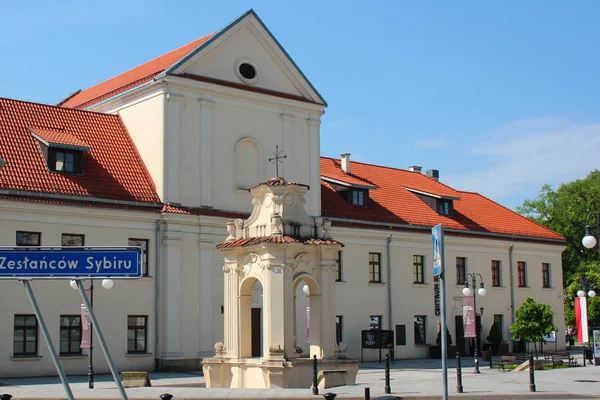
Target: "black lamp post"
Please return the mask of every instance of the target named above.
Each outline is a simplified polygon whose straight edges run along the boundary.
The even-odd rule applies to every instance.
[[[600,233],[600,212],[590,212],[587,217],[586,221],[586,225],[584,229],[584,236],[582,240],[583,247],[590,249],[594,248],[598,242],[597,237]],[[595,215],[596,221],[596,233],[595,236],[592,232],[592,227],[590,224],[590,218]],[[599,248],[600,251],[600,245]]]
[[[88,388],[93,390],[94,386],[94,381],[93,358],[93,325],[90,319],[89,323],[90,325],[89,357],[88,382]],[[90,305],[93,309],[94,289],[94,280],[90,278],[90,287],[89,285],[90,293]],[[112,279],[102,279],[102,286],[106,289],[110,289],[113,287],[114,283]],[[78,289],[77,284],[75,280],[71,280],[70,283],[71,288]]]
[[[480,296],[486,296],[486,291],[483,280],[482,275],[478,273],[468,273],[465,282],[465,286],[462,291],[464,296],[469,296],[473,295],[473,311],[475,314],[475,349],[474,353],[475,363],[475,369],[474,373],[479,374],[480,372],[479,368],[478,349],[479,346],[477,321],[476,294]],[[477,278],[478,275],[480,279],[480,287],[475,293]],[[469,277],[472,281],[472,286],[473,290],[469,287]],[[483,314],[483,307],[481,310],[481,314]]]

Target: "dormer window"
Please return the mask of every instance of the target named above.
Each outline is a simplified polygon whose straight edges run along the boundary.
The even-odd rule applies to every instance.
[[[438,195],[421,191],[415,189],[409,188],[405,188],[414,194],[422,201],[432,209],[442,216],[452,217],[454,212],[454,200],[460,200],[459,198],[455,197]]]
[[[322,176],[321,178],[325,181],[346,201],[353,206],[362,207],[371,207],[369,194],[370,190],[376,190],[377,186],[368,184],[368,181],[362,181],[355,177],[351,177],[352,182],[344,181],[340,179],[336,179]]]
[[[61,131],[35,128],[37,129],[31,129],[32,136],[37,139],[49,170],[53,172],[68,174],[83,174],[83,152],[88,152],[90,149],[84,142],[71,134]]]

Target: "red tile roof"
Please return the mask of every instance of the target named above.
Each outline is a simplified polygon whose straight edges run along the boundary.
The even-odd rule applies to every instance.
[[[171,204],[165,204],[160,212],[169,213],[191,215],[200,215],[217,217],[221,217],[231,219],[246,219],[251,215],[248,213],[238,212],[209,208],[197,207],[193,207],[175,206]]]
[[[212,37],[214,33],[205,36],[147,62],[98,84],[73,95],[63,101],[59,105],[65,107],[80,108],[84,108],[129,89],[151,80],[156,76],[189,54]]]
[[[21,101],[9,99],[0,98],[0,156],[6,160],[7,164],[0,172],[0,188],[23,192],[30,192],[42,194],[58,194],[136,202],[159,203],[159,198],[152,180],[135,146],[119,116],[77,110]],[[55,132],[63,132],[90,147],[90,151],[83,153],[83,175],[57,173],[49,171],[38,140],[32,136],[31,130],[44,133],[54,132],[54,137],[61,136]]]
[[[282,244],[293,243],[300,243],[308,245],[343,245],[336,240],[321,239],[315,238],[299,239],[288,236],[263,236],[261,237],[254,237],[242,239],[238,239],[230,242],[224,242],[215,246],[219,249],[250,246],[268,243],[278,243]]]
[[[59,131],[55,130],[38,128],[31,128],[31,133],[41,139],[48,144],[53,144],[71,148],[73,147],[82,149],[84,151],[89,151],[89,147],[86,143],[74,136],[63,131]]]
[[[321,180],[322,206],[322,216],[333,217],[359,221],[369,221],[377,223],[388,223],[428,227],[441,223],[446,228],[465,231],[494,233],[562,240],[562,236],[476,193],[457,191],[421,173],[351,161],[351,171],[354,178],[370,182],[376,185],[379,189],[369,191],[370,207],[352,206],[325,181]],[[440,215],[421,200],[407,188],[440,196],[460,198],[454,201],[454,215],[450,217]],[[322,176],[343,179],[346,174],[341,170],[339,161],[329,158],[321,157]]]
[[[321,157],[321,176],[327,178],[350,185],[376,187],[376,185],[369,181],[353,173],[352,168],[349,174],[345,172],[341,169],[341,161],[336,159]]]

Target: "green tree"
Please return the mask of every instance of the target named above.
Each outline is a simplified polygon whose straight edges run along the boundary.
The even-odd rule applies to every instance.
[[[577,295],[580,286],[578,276],[577,279],[573,279],[571,283],[567,285],[564,291],[565,295],[564,307],[565,313],[565,324],[568,326],[575,326],[575,316],[574,299]],[[587,280],[588,287],[586,288],[588,292],[593,284],[596,292],[600,289],[600,266],[597,264],[592,262],[583,264],[584,271],[582,273]],[[586,293],[587,300],[588,316],[589,326],[600,326],[600,297],[589,298]]]
[[[558,328],[554,325],[553,320],[554,313],[549,304],[543,303],[537,303],[532,297],[527,297],[526,301],[520,306],[516,312],[516,319],[514,324],[510,326],[510,331],[513,335],[513,340],[517,340],[521,338],[528,342],[534,342],[535,351],[537,352],[537,342],[547,343],[543,338],[553,331],[557,331]]]
[[[581,243],[588,213],[592,211],[600,211],[600,171],[594,170],[584,179],[580,179],[560,185],[556,191],[552,189],[550,185],[544,185],[536,198],[525,200],[522,206],[517,207],[517,212],[548,228],[553,230],[565,237],[567,247],[563,254],[563,287],[569,286],[573,281],[577,281],[580,273],[585,272],[586,265],[592,262],[597,264],[599,260],[598,250],[585,249]]]

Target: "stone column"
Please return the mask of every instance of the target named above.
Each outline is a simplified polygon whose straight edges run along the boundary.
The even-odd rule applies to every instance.
[[[239,307],[239,299],[238,301],[239,291],[238,264],[237,259],[228,260],[226,257],[223,268],[224,274],[224,340],[226,355],[231,358],[240,358],[239,346],[240,328],[239,329],[238,317],[240,312]]]
[[[165,141],[166,141],[166,181],[166,198],[165,202],[171,202],[178,203],[179,199],[180,159],[180,131],[181,103],[183,99],[180,95],[169,93],[167,96],[167,129]]]
[[[267,261],[263,267],[263,279],[264,283],[263,292],[263,357],[266,359],[271,359],[272,355],[270,351],[272,346],[279,346],[283,349],[285,345],[285,331],[284,327],[285,323],[284,288],[283,282],[284,280],[283,265],[278,262]]]
[[[200,281],[199,285],[200,291],[199,318],[199,347],[198,357],[203,358],[212,357],[214,352],[213,327],[214,318],[213,317],[214,308],[213,297],[213,260],[214,245],[212,237],[202,237],[198,243],[200,250],[200,258],[199,262],[200,274]]]
[[[215,104],[213,100],[204,97],[199,100],[200,113],[200,134],[201,138],[200,147],[200,184],[200,206],[212,206],[212,175],[213,171],[212,166],[212,112]]]
[[[178,226],[169,224],[167,229],[164,233],[162,241],[164,247],[166,264],[164,269],[165,273],[165,301],[165,319],[164,352],[161,357],[166,360],[179,360],[183,359],[183,355],[181,351],[181,326],[180,307],[181,301],[180,297],[181,253],[182,239]]]
[[[321,344],[323,355],[323,357],[335,357],[335,326],[334,303],[334,283],[335,279],[334,276],[336,265],[326,264],[321,266],[321,280],[322,298],[321,307],[322,311],[321,318]]]

